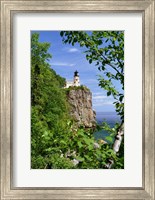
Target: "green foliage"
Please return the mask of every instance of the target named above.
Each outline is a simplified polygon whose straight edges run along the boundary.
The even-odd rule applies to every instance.
[[[45,161],[42,160],[42,157],[46,156],[45,149],[51,145],[45,142],[53,135],[53,132],[59,131],[59,127],[62,127],[63,125],[69,117],[68,111],[69,105],[67,104],[65,92],[62,87],[64,85],[65,79],[56,74],[54,70],[51,69],[47,62],[47,58],[51,57],[47,49],[51,46],[47,43],[40,43],[38,34],[33,34],[31,40],[31,72],[31,106],[32,104],[31,111],[31,129],[32,157],[32,167],[36,167],[36,163],[40,163],[39,168],[42,166]],[[45,137],[44,137],[47,133],[51,134]],[[47,161],[47,156],[46,159]]]
[[[111,128],[109,124],[107,122],[103,122],[100,128],[104,130],[108,133],[110,134],[106,137],[107,142],[108,140],[109,142],[109,143],[113,144],[115,136],[117,135],[118,130],[120,126],[120,124],[118,123],[115,124],[113,128]]]
[[[31,42],[31,64],[34,65],[46,64],[47,66],[47,63],[44,63],[47,61],[52,57],[51,54],[48,53],[48,48],[49,50],[50,44],[48,43],[40,43],[39,40],[39,34],[35,33],[33,35],[32,33]]]
[[[81,85],[79,86],[71,86],[67,88],[65,88],[66,94],[70,93],[69,92],[69,91],[74,90],[79,90],[90,91],[89,88],[85,87],[87,86]]]

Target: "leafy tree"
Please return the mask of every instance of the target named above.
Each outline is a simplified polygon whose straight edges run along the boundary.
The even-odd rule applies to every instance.
[[[116,111],[121,117],[123,123],[124,119],[124,104],[123,102],[124,96],[123,92],[124,88],[124,32],[122,31],[94,31],[90,32],[82,31],[61,31],[60,34],[63,38],[63,41],[65,44],[68,43],[74,46],[77,42],[80,46],[80,47],[84,47],[85,51],[86,57],[90,64],[93,63],[97,66],[99,70],[104,72],[104,76],[99,76],[99,86],[107,91],[107,96],[113,95],[114,99],[115,99],[114,103],[115,105]],[[114,86],[116,82],[120,82],[122,86],[121,90],[120,90]]]
[[[50,58],[52,58],[52,55],[49,53],[48,52],[50,45],[50,43],[45,43],[45,42],[43,43],[39,42],[39,34],[37,33],[33,33],[31,37],[31,65],[38,65],[42,64],[47,65],[49,64],[45,61],[49,61]]]
[[[49,43],[39,43],[39,34],[32,34],[31,41],[31,99],[31,129],[32,155],[33,165],[40,156],[38,162],[41,162],[41,156],[44,156],[44,152],[48,145],[43,139],[43,135],[48,132],[53,133],[51,132],[57,131],[60,126],[60,129],[69,117],[68,110],[69,108],[66,100],[66,96],[65,92],[61,86],[65,84],[65,79],[56,74],[54,70],[51,69],[47,61],[52,56],[48,52],[50,45]]]

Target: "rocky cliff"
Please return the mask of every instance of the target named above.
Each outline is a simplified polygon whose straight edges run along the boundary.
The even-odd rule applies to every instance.
[[[71,115],[77,123],[78,125],[82,125],[87,128],[92,128],[96,126],[96,114],[94,110],[93,112],[92,105],[92,94],[90,90],[88,88],[84,87],[71,87],[73,88],[69,88],[68,92],[67,90],[67,95],[68,101],[70,105],[71,108],[70,113]]]

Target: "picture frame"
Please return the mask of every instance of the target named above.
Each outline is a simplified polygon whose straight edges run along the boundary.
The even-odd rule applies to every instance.
[[[155,150],[154,146],[155,142],[154,138],[155,130],[154,124],[155,118],[155,97],[154,99],[155,91],[155,84],[154,77],[155,73],[154,56],[154,1],[147,0],[145,1],[137,1],[133,0],[127,1],[122,0],[118,1],[103,1],[105,0],[97,1],[66,1],[62,0],[58,1],[19,1],[9,1],[1,0],[1,109],[0,107],[1,113],[1,155],[0,159],[1,167],[1,199],[147,199],[154,200],[155,196],[154,159]],[[40,12],[38,13],[47,12],[92,12],[118,12],[131,13],[140,12],[143,16],[143,35],[142,39],[143,43],[142,47],[143,73],[143,95],[142,99],[143,107],[142,111],[143,115],[143,128],[142,126],[143,134],[143,172],[142,176],[143,180],[143,186],[139,188],[100,188],[41,188],[18,188],[12,186],[13,174],[12,165],[14,156],[12,152],[13,146],[13,81],[14,81],[12,72],[13,70],[13,39],[12,35],[13,23],[13,15],[18,12],[23,13]]]

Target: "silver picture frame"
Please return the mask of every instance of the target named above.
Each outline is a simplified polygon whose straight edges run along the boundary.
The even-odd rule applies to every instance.
[[[16,0],[0,0],[1,4],[1,49],[1,57],[0,61],[1,65],[0,72],[1,99],[0,110],[1,119],[0,128],[1,137],[0,142],[1,148],[0,152],[1,188],[0,198],[5,200],[18,199],[80,199],[99,199],[123,199],[121,200],[127,199],[134,200],[136,199],[155,200],[155,170],[154,166],[155,162],[155,66],[154,35],[155,31],[154,26],[155,22],[154,18],[155,9],[153,0],[117,0],[109,1],[101,0],[97,1],[88,0],[90,1],[80,0],[48,0],[44,1]],[[143,78],[143,87],[142,102],[143,106],[142,110],[143,120],[142,126],[143,134],[143,148],[142,152],[143,166],[142,165],[143,172],[142,177],[143,186],[139,188],[96,188],[27,188],[19,188],[13,187],[12,181],[13,177],[12,162],[13,164],[13,155],[12,151],[13,147],[13,100],[12,102],[13,94],[13,60],[13,36],[12,38],[13,21],[12,21],[14,14],[19,13],[50,12],[59,12],[57,13],[66,12],[90,12],[88,13],[97,12],[135,13],[138,12],[142,13],[143,18],[142,43]]]

